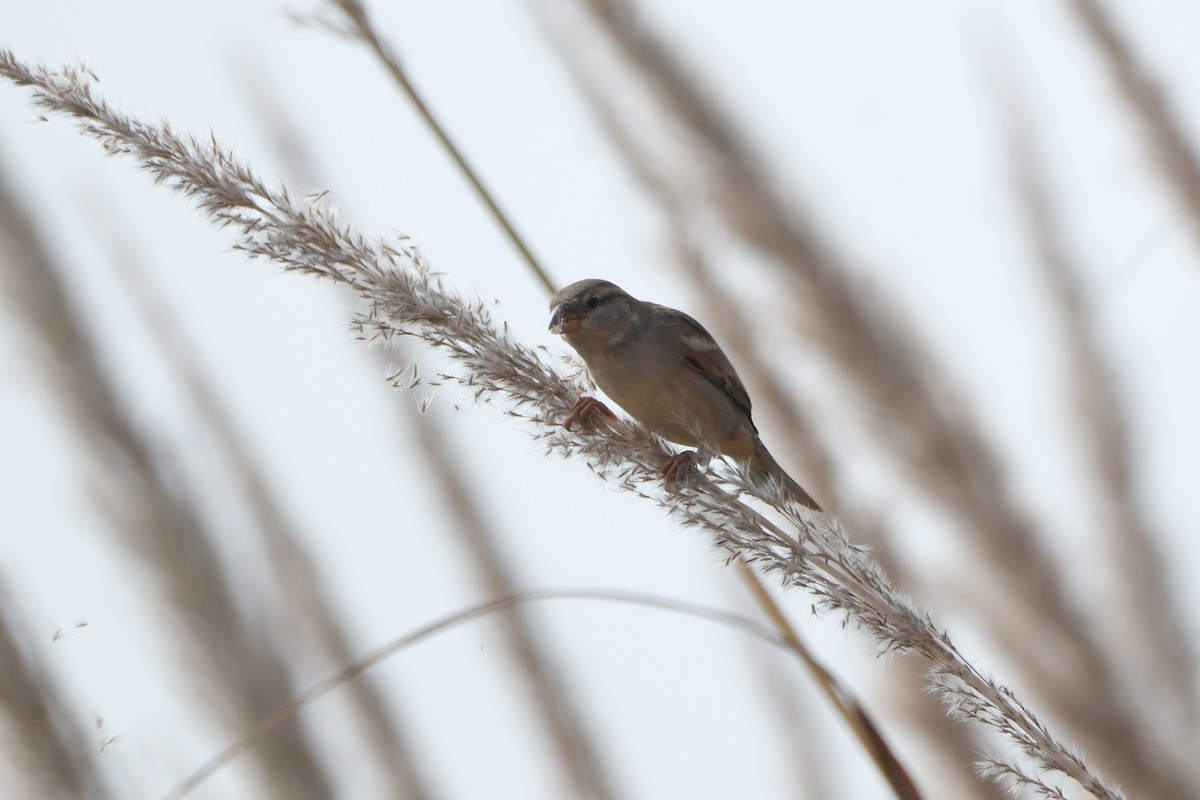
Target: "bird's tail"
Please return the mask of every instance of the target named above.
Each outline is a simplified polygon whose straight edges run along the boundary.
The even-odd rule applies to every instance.
[[[796,481],[791,478],[775,460],[760,440],[756,443],[754,453],[749,465],[749,476],[754,483],[761,484],[772,480],[781,484],[784,492],[793,502],[818,512],[823,511],[818,504]]]

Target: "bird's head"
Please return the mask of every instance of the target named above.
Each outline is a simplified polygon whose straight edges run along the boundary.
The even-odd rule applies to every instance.
[[[553,297],[550,304],[552,315],[549,328],[551,332],[561,335],[586,358],[584,351],[591,345],[602,345],[620,336],[636,314],[637,301],[613,283],[599,279],[586,279],[569,285],[559,290]]]

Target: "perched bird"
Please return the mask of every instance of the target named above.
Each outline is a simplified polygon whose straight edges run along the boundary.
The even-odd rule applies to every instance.
[[[599,388],[646,428],[672,442],[699,449],[702,454],[721,453],[748,467],[751,481],[777,480],[794,502],[820,512],[816,501],[781,468],[761,441],[751,417],[751,401],[734,368],[713,337],[691,316],[664,306],[635,299],[612,282],[589,278],[562,288],[552,297],[550,330],[563,336],[582,358]],[[689,452],[673,457],[663,469],[669,480],[677,479],[693,465],[697,454]],[[567,421],[567,425],[595,411],[612,414],[593,398],[583,398]]]

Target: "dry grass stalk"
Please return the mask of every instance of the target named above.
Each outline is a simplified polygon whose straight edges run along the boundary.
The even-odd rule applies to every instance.
[[[546,644],[523,606],[516,605],[498,612],[498,622],[546,730],[549,745],[556,751],[576,796],[592,798],[614,798],[619,796],[609,777],[612,772],[605,768],[600,749],[575,698],[565,685]],[[455,463],[448,439],[432,416],[419,416],[415,406],[409,406],[406,414],[427,466],[443,497],[443,504],[455,521],[451,528],[464,544],[482,590],[487,597],[508,597],[518,595],[518,583],[499,546],[500,539],[476,493],[472,492],[461,470]],[[393,382],[397,389],[408,390],[415,388],[412,380],[400,377]]]
[[[284,655],[276,649],[271,633],[246,614],[234,597],[232,582],[194,498],[174,480],[175,470],[141,432],[101,366],[103,360],[78,322],[83,315],[77,312],[47,248],[35,237],[32,221],[22,219],[17,206],[8,198],[3,219],[12,225],[13,237],[22,237],[26,259],[5,259],[3,274],[9,287],[5,294],[43,352],[42,360],[83,442],[90,447],[100,471],[99,501],[110,519],[112,531],[154,578],[172,615],[165,626],[179,637],[197,684],[214,687],[214,702],[203,706],[220,714],[222,723],[238,731],[291,696],[292,684]],[[332,788],[325,769],[301,727],[293,723],[257,749],[253,757],[264,796],[284,798],[331,798]]]
[[[110,795],[94,760],[95,750],[82,735],[77,721],[72,719],[61,689],[52,682],[52,673],[34,661],[30,633],[21,629],[15,599],[6,585],[0,584],[0,686],[0,712],[6,719],[6,727],[15,744],[8,750],[8,774],[23,780],[31,796],[104,798]],[[0,273],[0,277],[11,287],[26,283],[25,273],[46,269],[50,264],[41,242],[33,235],[31,223],[9,189],[7,179],[0,175]]]
[[[603,765],[600,748],[576,701],[552,660],[550,650],[521,605],[498,611],[498,621],[530,695],[540,713],[550,747],[556,751],[576,795],[583,797],[610,798],[617,796],[607,777],[611,772]],[[443,507],[455,523],[447,527],[447,533],[458,536],[484,595],[491,597],[513,596],[519,592],[518,582],[503,555],[500,532],[489,521],[489,515],[469,487],[457,463],[451,443],[435,417],[421,414],[415,405],[401,404],[401,412],[420,450],[422,463],[442,494]],[[304,126],[289,124],[286,109],[263,105],[278,94],[260,87],[254,82],[243,83],[254,95],[252,109],[281,151],[288,154],[288,169],[310,177],[311,184],[326,185],[313,177],[319,172],[305,143],[296,134]],[[391,380],[397,388],[412,392],[420,382],[415,369],[393,370],[391,361],[398,353],[380,348],[373,350],[393,373]],[[404,349],[399,354],[402,360],[408,359]],[[380,42],[379,50],[391,52]],[[349,663],[349,657],[337,663]]]
[[[924,800],[921,793],[905,765],[892,748],[866,707],[844,682],[817,660],[799,637],[797,632],[756,574],[743,559],[738,559],[738,567],[752,593],[780,632],[781,637],[799,657],[813,679],[853,733],[899,800]]]
[[[687,166],[673,179],[688,187],[699,179],[708,208],[748,245],[778,264],[792,287],[806,330],[870,411],[868,421],[877,435],[909,468],[905,471],[928,495],[958,517],[991,561],[1001,567],[1014,599],[1025,599],[1033,613],[1026,615],[1055,626],[1048,634],[1067,637],[1080,656],[1081,670],[1101,649],[1086,637],[1078,611],[1064,595],[1053,560],[1038,541],[1032,521],[1020,512],[1007,489],[1001,458],[954,399],[959,393],[896,313],[872,289],[856,279],[842,257],[779,195],[766,171],[733,126],[685,72],[669,45],[647,28],[627,4],[618,0],[579,0],[592,15],[593,27],[610,38],[630,65],[633,79],[659,101],[660,123],[672,125],[691,147],[683,149]]]
[[[237,431],[233,415],[214,389],[219,384],[206,378],[190,343],[176,321],[165,298],[157,296],[140,265],[146,261],[131,241],[117,241],[115,231],[129,229],[120,224],[103,224],[101,234],[108,237],[113,262],[125,283],[128,296],[135,302],[180,385],[185,388],[207,430],[207,440],[218,449],[233,482],[243,494],[252,524],[248,532],[261,538],[281,596],[276,602],[291,626],[312,643],[329,665],[343,666],[356,658],[344,626],[340,624],[323,580],[299,533],[247,445],[249,439]],[[388,711],[390,703],[382,687],[368,678],[350,683],[344,691],[364,732],[364,749],[388,785],[389,796],[409,800],[424,800],[431,795],[413,757],[408,739],[398,720]]]
[[[1181,611],[1173,597],[1156,537],[1135,495],[1130,437],[1112,375],[1079,286],[1080,269],[1064,240],[1063,229],[1044,180],[1045,165],[1028,127],[1028,118],[1019,102],[1009,101],[1005,112],[1019,200],[1063,330],[1068,363],[1073,367],[1071,389],[1087,460],[1097,491],[1099,530],[1113,568],[1118,612],[1093,622],[1109,631],[1106,640],[1121,643],[1108,653],[1113,694],[1136,699],[1125,718],[1106,718],[1079,708],[1069,715],[1076,730],[1134,793],[1162,797],[1188,797],[1200,791],[1200,786],[1188,778],[1196,739],[1196,669]],[[1086,697],[1076,701],[1091,706]]]
[[[501,208],[498,201],[469,162],[413,84],[395,52],[377,33],[366,9],[359,0],[327,0],[332,7],[344,15],[346,26],[344,30],[332,23],[327,24],[329,28],[365,43],[372,51],[416,109],[444,150],[454,161],[476,194],[484,203],[511,243],[550,295],[560,286],[551,280],[541,261],[534,255],[525,238],[518,233],[509,216]]]
[[[756,598],[778,627],[847,722],[901,800],[920,800],[920,795],[907,770],[897,758],[860,702],[827,670],[810,655],[781,609],[754,573],[744,563],[739,565]],[[355,0],[333,0],[333,5],[344,13],[352,35],[367,43],[417,109],[535,273],[550,290],[554,288],[522,239],[415,89],[393,52],[376,33],[363,6]],[[564,726],[565,722],[574,722],[576,716],[564,717],[564,707],[544,673],[543,659],[533,650],[527,627],[519,620],[520,608],[502,615],[510,621],[511,635],[521,635],[518,656],[528,673],[535,677],[541,707],[555,734],[554,740],[569,748],[564,760],[581,762],[572,771],[576,781],[588,780],[594,793],[602,772],[596,768],[592,748],[574,744],[582,732],[578,725]],[[462,531],[468,533],[468,544],[476,556],[492,596],[506,596],[514,591],[490,538],[481,536],[484,530],[479,520],[462,519]],[[456,489],[461,480],[449,467],[439,446],[429,454],[443,485],[455,493],[451,506],[460,516],[472,508],[467,494]],[[764,372],[776,398],[782,397],[782,387],[771,373]],[[804,423],[795,404],[785,404],[796,427]],[[432,426],[419,426],[423,438],[431,435]],[[737,342],[746,345],[739,328]],[[651,181],[649,169],[645,169],[642,176]],[[820,476],[831,474],[826,470],[815,470]],[[426,450],[440,443],[429,442]],[[671,219],[681,219],[677,212]],[[700,255],[689,248],[695,258]]]
[[[1162,183],[1172,190],[1189,218],[1196,243],[1200,245],[1200,158],[1185,131],[1185,126],[1173,108],[1165,91],[1149,67],[1130,44],[1101,0],[1071,0],[1071,7],[1090,40],[1108,65],[1111,77],[1132,114],[1141,121],[1147,141],[1147,147],[1159,172]]]
[[[494,599],[465,608],[431,622],[376,649],[341,671],[313,685],[260,721],[237,742],[230,745],[203,765],[165,796],[164,800],[181,800],[257,741],[312,702],[356,679],[366,671],[406,649],[460,625],[517,607],[541,602],[571,600],[599,600],[685,614],[739,630],[784,649],[792,649],[792,644],[773,630],[749,618],[672,598],[608,589],[569,588],[536,590]]]
[[[823,730],[818,725],[817,700],[810,698],[807,687],[794,680],[791,671],[784,668],[785,664],[762,653],[756,649],[748,654],[757,679],[753,683],[761,693],[763,706],[771,714],[783,736],[778,742],[782,750],[790,755],[785,764],[793,786],[788,795],[808,800],[832,800],[841,796],[836,789],[836,757]]]
[[[95,759],[96,749],[82,734],[82,727],[71,712],[60,688],[54,684],[49,670],[34,657],[32,637],[28,631],[21,629],[15,601],[7,586],[0,584],[0,702],[0,714],[5,719],[7,776],[20,780],[30,797],[87,798],[91,800],[103,800],[114,796],[103,779]]]
[[[698,476],[691,485],[664,495],[657,470],[668,454],[662,443],[634,424],[615,423],[611,431],[567,432],[560,427],[574,405],[578,391],[536,354],[497,327],[483,303],[467,302],[448,289],[415,249],[400,242],[370,241],[316,201],[293,200],[284,189],[272,189],[215,142],[178,136],[166,126],[148,125],[112,110],[94,94],[86,72],[76,68],[57,73],[20,63],[8,50],[0,50],[0,74],[33,90],[35,103],[46,111],[74,116],[84,131],[102,143],[107,152],[129,155],[157,181],[184,194],[218,225],[233,232],[237,247],[252,257],[270,259],[291,271],[325,278],[354,289],[366,306],[355,320],[365,339],[412,336],[434,347],[458,366],[457,380],[479,400],[492,401],[534,425],[549,451],[577,458],[616,485],[662,504],[676,519],[709,532],[718,545],[787,583],[808,590],[826,612],[840,614],[870,635],[886,650],[917,653],[929,660],[931,688],[955,717],[992,727],[1015,744],[1037,772],[1063,773],[1096,797],[1111,800],[1123,796],[1103,782],[1070,748],[1056,740],[1012,691],[992,681],[963,658],[946,635],[891,587],[879,569],[829,521],[818,523],[792,510],[780,492],[748,486],[738,474]],[[776,507],[794,533],[788,533],[739,500],[740,495],[753,496]]]
[[[661,171],[655,158],[636,134],[639,118],[619,113],[611,96],[602,89],[600,72],[585,69],[560,36],[551,36],[553,42],[561,46],[564,63],[603,130],[648,197],[657,205],[664,219],[676,259],[708,307],[707,320],[715,320],[712,327],[750,385],[759,407],[774,415],[790,435],[785,442],[797,460],[805,464],[802,483],[811,487],[826,506],[854,514],[854,506],[846,507],[836,499],[835,461],[809,417],[750,339],[751,323],[739,304],[717,286],[713,268],[695,230],[701,226],[693,219],[697,212],[677,184]],[[889,685],[891,695],[905,700],[900,706],[910,721],[909,730],[926,740],[941,755],[942,770],[955,773],[960,797],[975,796],[1000,800],[1008,794],[998,785],[978,782],[975,763],[980,746],[977,735],[965,735],[962,727],[942,714],[937,704],[921,692],[925,676],[914,664],[895,665],[891,674],[903,676]],[[876,525],[851,517],[851,527],[860,538],[867,531],[876,556],[891,575],[900,577],[902,585],[912,585],[916,580],[897,559],[887,557],[891,547]]]
[[[890,445],[929,496],[961,520],[1001,583],[1010,608],[1003,617],[992,613],[994,606],[984,593],[972,598],[978,614],[992,625],[1000,641],[1054,641],[1069,646],[1069,653],[1056,653],[1052,664],[1038,648],[1014,647],[1010,653],[1048,696],[1071,698],[1071,709],[1078,718],[1101,718],[1114,747],[1120,747],[1121,731],[1137,722],[1110,670],[1109,645],[1067,592],[1057,564],[1040,540],[1034,521],[1017,507],[1004,481],[1003,460],[958,404],[948,400],[958,394],[915,338],[868,288],[854,283],[843,260],[781,196],[735,128],[688,75],[666,42],[647,28],[628,4],[617,0],[579,0],[588,14],[584,29],[603,33],[618,53],[629,83],[649,96],[652,118],[639,120],[641,129],[672,126],[685,144],[673,180],[685,188],[699,184],[705,211],[711,212],[752,247],[777,263],[794,289],[795,302],[805,304],[804,325],[869,408],[876,440]],[[608,82],[627,95],[631,86],[615,79],[608,63]]]

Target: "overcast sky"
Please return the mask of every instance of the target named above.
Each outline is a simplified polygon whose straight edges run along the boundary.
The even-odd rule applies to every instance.
[[[805,203],[959,375],[1012,462],[1021,497],[1061,525],[1063,542],[1085,542],[1090,529],[1079,516],[1078,453],[1068,445],[1062,354],[1044,346],[1055,333],[1010,186],[997,93],[1002,77],[1026,97],[1094,309],[1128,401],[1139,460],[1139,486],[1178,559],[1175,578],[1199,605],[1194,499],[1200,467],[1199,260],[1181,211],[1156,181],[1135,127],[1063,4],[1041,0],[854,4],[658,0],[642,3],[677,41]],[[417,465],[407,458],[409,397],[386,386],[386,361],[353,341],[346,298],[324,286],[245,259],[199,213],[57,119],[39,123],[23,89],[0,85],[0,165],[59,254],[127,403],[163,437],[163,448],[188,446],[196,472],[219,497],[212,456],[188,438],[195,416],[125,291],[117,260],[133,263],[181,327],[307,536],[362,651],[480,598]],[[52,65],[83,61],[100,77],[99,92],[127,113],[219,140],[295,194],[329,190],[329,202],[368,234],[409,235],[454,288],[492,303],[520,341],[568,354],[547,330],[547,299],[364,48],[288,22],[297,4],[65,1],[0,5],[0,41],[22,58]],[[195,697],[165,667],[142,576],[101,534],[79,453],[19,324],[0,314],[0,564],[80,709],[122,734],[100,761],[132,798],[158,796],[225,741],[201,724],[178,727]],[[562,284],[585,277],[608,277],[637,296],[692,311],[697,300],[671,262],[660,222],[608,148],[526,3],[449,0],[371,4],[425,94]],[[631,798],[790,797],[793,768],[774,746],[784,732],[764,706],[762,646],[710,624],[639,609],[570,602],[539,609],[568,677],[603,736],[616,781]],[[602,486],[582,465],[545,457],[526,429],[446,388],[428,393],[502,531],[524,585],[631,588],[741,610],[750,608],[737,579],[698,533],[678,529],[658,508]],[[379,669],[422,737],[419,747],[449,797],[556,797],[561,790],[521,700],[504,693],[506,645],[493,628],[474,624],[392,659]],[[1200,5],[1159,0],[1110,4],[1156,68],[1181,115],[1200,140]],[[788,603],[822,655],[866,692],[886,671],[859,636],[811,615],[803,596]],[[798,669],[778,658],[831,752],[855,767],[838,775],[847,798],[887,795]],[[867,455],[850,472],[859,492],[883,513],[906,505],[888,492],[887,466]],[[277,104],[311,154],[313,174],[297,174],[262,121]],[[829,392],[818,410],[834,431],[851,430],[854,411]],[[742,287],[761,306],[761,331],[786,330],[786,310]],[[239,788],[236,768],[200,798]],[[137,232],[119,255],[105,230]],[[86,620],[88,629],[51,644],[54,631]],[[366,780],[346,785],[347,796],[371,796]],[[422,372],[436,372],[436,359],[420,355]],[[761,425],[767,444],[786,433]]]

